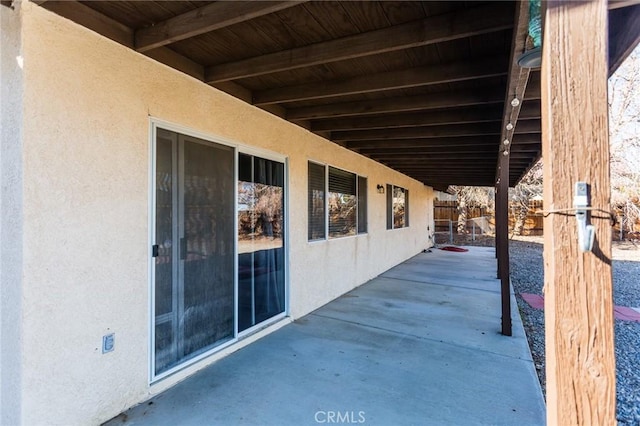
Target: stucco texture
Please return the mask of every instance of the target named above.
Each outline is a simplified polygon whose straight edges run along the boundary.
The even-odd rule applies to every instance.
[[[7,425],[20,423],[21,419],[22,363],[21,321],[22,293],[22,186],[22,133],[23,119],[22,110],[23,82],[21,60],[22,56],[20,8],[18,4],[16,8],[0,7],[0,181],[0,424]]]
[[[225,140],[285,155],[289,165],[289,208],[290,316],[298,318],[424,249],[428,243],[427,227],[432,221],[432,190],[422,184],[356,154],[93,33],[32,4],[24,4],[23,45],[25,59],[24,126],[24,284],[23,422],[30,424],[82,424],[103,422],[185,376],[193,368],[157,385],[149,385],[149,283],[150,118],[158,118],[209,136],[210,140]],[[307,160],[322,162],[368,177],[368,235],[311,243],[307,241]],[[390,183],[410,189],[410,228],[386,231],[385,195],[376,194],[376,185]],[[101,337],[108,332],[116,333],[115,352],[101,354]]]

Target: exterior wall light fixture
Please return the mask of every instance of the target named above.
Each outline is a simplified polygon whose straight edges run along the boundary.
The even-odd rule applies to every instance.
[[[376,188],[377,188],[377,192],[380,194],[384,194],[385,193],[385,189],[383,185],[379,184],[378,184]]]

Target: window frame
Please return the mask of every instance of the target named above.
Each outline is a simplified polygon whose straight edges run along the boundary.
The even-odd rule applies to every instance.
[[[368,177],[330,164],[316,161],[309,159],[307,169],[307,177],[308,181],[307,190],[307,196],[308,204],[307,208],[308,218],[307,223],[308,243],[313,243],[337,239],[358,237],[356,236],[368,234]],[[329,174],[331,169],[354,175],[356,211],[355,216],[355,233],[348,235],[330,236],[330,229],[329,204]],[[309,232],[310,220],[309,199],[310,195],[309,190],[309,167],[311,164],[323,167],[324,171],[324,237],[311,239]],[[360,220],[361,207],[360,188],[360,184],[364,179],[364,212],[364,226]]]
[[[386,184],[386,229],[391,230],[408,228],[410,227],[409,214],[409,189],[393,184]],[[404,196],[404,203],[403,226],[395,226],[395,218],[394,214],[395,200],[394,194],[396,189],[402,189]]]

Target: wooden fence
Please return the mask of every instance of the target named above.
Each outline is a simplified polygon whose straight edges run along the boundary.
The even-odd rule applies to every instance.
[[[435,200],[434,206],[435,232],[449,232],[449,221],[453,222],[453,232],[456,233],[458,216],[457,201],[441,201]],[[538,211],[543,210],[543,202],[539,200],[529,202],[529,209],[523,231],[523,235],[543,235],[543,216],[534,214]],[[613,240],[628,239],[638,239],[640,236],[640,220],[635,224],[634,230],[630,232],[625,228],[623,233],[620,232],[621,213],[616,210],[617,218],[617,222],[614,227],[613,232]],[[494,211],[485,208],[475,207],[469,207],[467,217],[468,220],[467,227],[468,231],[471,224],[471,219],[483,217],[488,217],[489,228],[495,229]],[[512,232],[515,222],[513,214],[514,210],[513,206],[510,206],[509,215],[509,228]],[[486,228],[482,231],[486,234]]]
[[[436,232],[441,232],[448,231],[449,227],[448,222],[449,220],[454,222],[453,227],[455,231],[458,219],[457,201],[434,201],[434,215]],[[542,235],[543,231],[543,217],[534,213],[542,208],[542,201],[532,201],[529,205],[529,209],[523,231],[523,235]],[[468,208],[467,217],[468,220],[484,216],[488,217],[491,228],[494,228],[495,223],[494,218],[494,212],[486,208],[473,206]],[[513,214],[514,209],[510,208],[509,215],[509,230],[513,229],[515,222]]]

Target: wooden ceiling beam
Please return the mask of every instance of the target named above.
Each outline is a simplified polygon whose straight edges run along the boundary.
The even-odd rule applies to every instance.
[[[437,126],[391,129],[382,129],[332,132],[331,139],[338,141],[374,140],[397,139],[438,138],[453,136],[469,136],[496,135],[500,135],[500,125],[497,123],[482,123],[478,124],[470,124],[450,126]]]
[[[438,93],[415,96],[407,96],[361,101],[337,103],[288,109],[287,114],[287,120],[299,120],[359,116],[384,113],[391,113],[429,110],[456,107],[461,107],[502,103],[504,99],[504,87],[495,86],[478,91],[465,90],[453,92]]]
[[[540,145],[536,144],[528,144],[526,145],[516,146],[512,146],[510,150],[511,154],[518,153],[536,153],[540,151],[541,147]]]
[[[609,0],[608,3],[608,9],[611,10],[628,7],[631,6],[640,4],[640,0]]]
[[[440,169],[424,169],[420,170],[414,169],[409,169],[401,167],[397,167],[387,166],[404,173],[424,177],[430,176],[432,178],[457,176],[480,176],[491,177],[493,172],[492,168],[489,167],[482,169],[467,167],[461,168],[451,167]]]
[[[441,181],[453,178],[478,178],[484,181],[485,179],[492,180],[492,174],[491,170],[476,170],[472,169],[460,170],[449,169],[440,171],[436,170],[426,170],[416,171],[406,170],[387,165],[389,167],[402,173],[417,179],[429,179]]]
[[[417,151],[413,153],[391,153],[369,154],[368,156],[375,159],[404,160],[426,160],[435,161],[443,159],[459,160],[472,159],[488,159],[495,158],[496,150],[491,151],[462,151],[458,153],[438,153]]]
[[[429,177],[435,180],[437,179],[455,177],[474,177],[478,176],[492,179],[493,170],[489,168],[480,170],[472,168],[457,169],[451,168],[440,170],[435,169],[423,170],[411,170],[400,168],[393,168],[404,173],[423,178]]]
[[[129,48],[133,48],[134,44],[134,34],[132,29],[117,21],[100,13],[89,7],[77,1],[49,1],[42,4],[44,8],[73,21]]]
[[[505,12],[503,5],[493,4],[449,13],[420,20],[310,45],[263,55],[234,62],[209,67],[206,71],[206,82],[216,82],[233,80],[317,65],[433,44],[489,33],[511,28],[513,24],[511,15]]]
[[[399,148],[392,145],[382,148],[361,148],[358,152],[364,155],[404,154],[421,153],[439,154],[440,153],[444,154],[468,152],[497,152],[497,144],[492,144],[459,146],[444,146],[432,147],[428,146],[424,147]]]
[[[414,139],[397,139],[375,140],[369,140],[347,141],[345,146],[350,149],[360,150],[375,149],[390,149],[394,150],[401,149],[432,148],[460,147],[471,146],[479,146],[496,145],[499,141],[497,136],[487,136],[461,137],[426,138],[422,139],[418,138]]]
[[[386,158],[382,158],[376,161],[394,165],[410,167],[412,166],[420,168],[421,167],[432,166],[437,168],[451,166],[456,167],[458,166],[476,168],[480,169],[488,164],[495,168],[495,155],[491,158],[470,158],[465,160],[463,159],[450,159],[448,162],[447,159],[443,159],[438,162],[430,162],[424,158],[400,158],[396,159]]]
[[[436,66],[427,66],[355,77],[350,79],[319,82],[264,90],[255,92],[253,103],[259,105],[336,97],[358,94],[400,89],[492,77],[505,75],[507,59],[501,56],[487,58],[479,61],[450,63]]]
[[[515,26],[512,36],[507,89],[505,94],[503,118],[500,140],[513,140],[515,133],[532,133],[524,132],[520,128],[519,115],[525,101],[527,84],[532,69],[518,66],[518,58],[525,51],[529,28],[529,1],[517,2],[514,16]],[[508,173],[510,148],[501,144],[501,151],[497,162],[495,179],[496,183],[500,181],[499,177]],[[511,318],[506,318],[509,304],[508,297],[505,293],[504,286],[501,290],[502,304],[502,322],[503,334],[511,335]],[[509,182],[504,182],[496,187],[501,194],[500,199],[504,202],[501,209],[507,209],[504,192]],[[508,251],[502,246],[500,258],[507,259],[504,263],[508,264]],[[505,234],[498,233],[502,239]],[[500,261],[498,270],[502,270]],[[496,206],[496,212],[501,210]],[[510,129],[506,126],[511,123]],[[514,104],[514,100],[520,101]],[[538,115],[538,126],[540,120]]]
[[[468,123],[474,123],[500,121],[502,109],[501,107],[491,107],[477,108],[471,108],[451,109],[439,111],[409,113],[403,114],[393,114],[379,115],[367,117],[355,117],[319,120],[315,120],[311,121],[311,131],[326,131],[391,128],[412,127]]]
[[[357,151],[362,155],[371,156],[398,155],[427,154],[436,154],[449,155],[467,152],[491,152],[495,154],[497,152],[496,145],[491,145],[474,146],[464,147],[446,147],[424,148],[394,148],[378,149],[361,149]]]
[[[144,52],[179,41],[223,28],[297,5],[303,2],[293,1],[219,1],[187,12],[156,24],[150,27],[138,29],[135,33],[135,49],[139,52]]]

